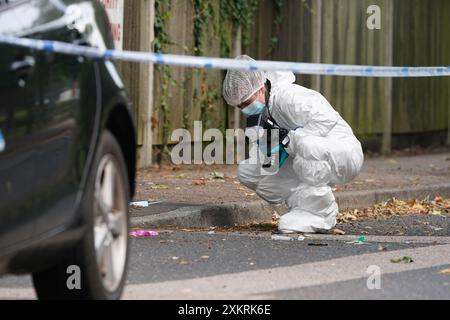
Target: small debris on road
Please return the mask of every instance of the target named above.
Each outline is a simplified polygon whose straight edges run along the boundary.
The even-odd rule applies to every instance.
[[[308,246],[313,246],[324,247],[329,245],[325,243],[324,243],[308,243]]]
[[[159,236],[159,234],[157,231],[145,230],[135,230],[129,232],[129,236],[134,237],[152,237]]]
[[[136,201],[134,202],[130,202],[130,206],[133,207],[138,207],[136,208],[143,207],[147,207],[149,206],[149,202],[147,201]]]
[[[392,264],[393,263],[401,263],[401,262],[406,264],[413,263],[414,261],[411,257],[407,256],[402,257],[404,258],[392,259],[390,260]]]
[[[358,237],[355,241],[346,242],[347,244],[351,244],[360,245],[366,244],[366,238],[363,236]]]
[[[289,236],[287,236],[274,234],[271,236],[271,240],[286,241],[291,241],[295,239]]]
[[[147,207],[151,205],[155,205],[163,202],[165,201],[155,201],[151,202],[147,201],[136,201],[134,202],[130,202],[130,206],[134,208],[138,208]]]

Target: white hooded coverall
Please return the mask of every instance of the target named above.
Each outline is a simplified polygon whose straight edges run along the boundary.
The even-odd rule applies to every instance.
[[[287,149],[289,158],[275,175],[263,175],[261,165],[251,158],[239,163],[238,176],[240,182],[257,193],[262,198],[271,203],[281,203],[286,202],[290,211],[281,217],[278,227],[280,231],[313,233],[322,230],[331,230],[336,224],[336,216],[338,212],[338,207],[330,186],[349,182],[358,174],[363,164],[364,159],[361,145],[348,124],[320,93],[295,84],[295,75],[290,72],[276,72],[268,74],[267,78],[271,81],[271,89],[268,107],[272,116],[282,128],[292,130],[289,135],[290,143]],[[257,148],[256,141],[251,141],[251,148]]]

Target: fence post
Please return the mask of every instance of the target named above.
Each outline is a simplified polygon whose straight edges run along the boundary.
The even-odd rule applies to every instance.
[[[383,119],[384,127],[383,132],[382,149],[381,147],[382,154],[389,154],[392,149],[392,102],[393,80],[392,78],[385,78],[384,107],[384,114]],[[383,27],[384,36],[385,54],[385,66],[393,66],[393,47],[394,25],[393,21],[394,17],[394,1],[390,0],[385,0],[385,10],[384,14],[385,18],[385,23]]]
[[[134,106],[137,129],[137,143],[138,147],[137,158],[137,164],[139,168],[147,167],[152,164],[152,147],[153,145],[151,120],[153,108],[153,87],[154,69],[153,64],[148,64],[124,63],[122,67],[122,73],[124,82],[131,100]],[[133,1],[125,1],[124,16],[124,49],[148,52],[152,52],[152,43],[154,39],[154,0],[135,0]]]
[[[317,0],[314,2],[316,6],[314,11],[316,16],[314,20],[313,33],[314,33],[313,37],[313,41],[314,61],[317,63],[321,63],[321,59],[322,31],[322,0]],[[319,75],[314,77],[314,88],[317,92],[321,90],[321,78]]]
[[[447,142],[447,146],[450,146],[450,98],[449,96],[448,106],[449,104],[448,113],[448,127]],[[446,92],[450,92],[450,78],[448,80],[447,78],[448,87],[448,91]]]
[[[242,54],[242,29],[241,25],[238,25],[234,28],[236,28],[236,32],[233,36],[233,58],[238,56]],[[238,108],[234,108],[234,116],[233,120],[234,124],[234,129],[239,129],[241,124],[241,113],[239,109]]]

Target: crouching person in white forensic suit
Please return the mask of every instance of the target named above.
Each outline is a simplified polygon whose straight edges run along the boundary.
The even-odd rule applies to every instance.
[[[275,174],[267,174],[262,158],[268,157],[267,150],[262,150],[258,136],[251,138],[251,150],[257,148],[258,152],[250,152],[251,157],[239,164],[238,177],[241,183],[251,189],[268,202],[276,204],[286,202],[290,211],[279,219],[278,230],[283,233],[313,233],[331,229],[335,226],[338,207],[331,186],[347,183],[356,177],[361,169],[364,159],[361,145],[348,124],[320,93],[295,84],[295,75],[290,72],[240,71],[228,70],[223,86],[223,96],[229,105],[240,108],[244,115],[253,120],[252,128],[280,128],[279,138],[281,151],[278,156],[279,166]],[[240,56],[236,59],[254,60],[247,56]]]

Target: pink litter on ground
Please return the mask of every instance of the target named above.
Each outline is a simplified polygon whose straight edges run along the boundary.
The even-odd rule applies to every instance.
[[[157,236],[160,234],[156,231],[144,230],[134,230],[136,231],[131,231],[129,232],[129,236],[134,237],[152,237]]]

